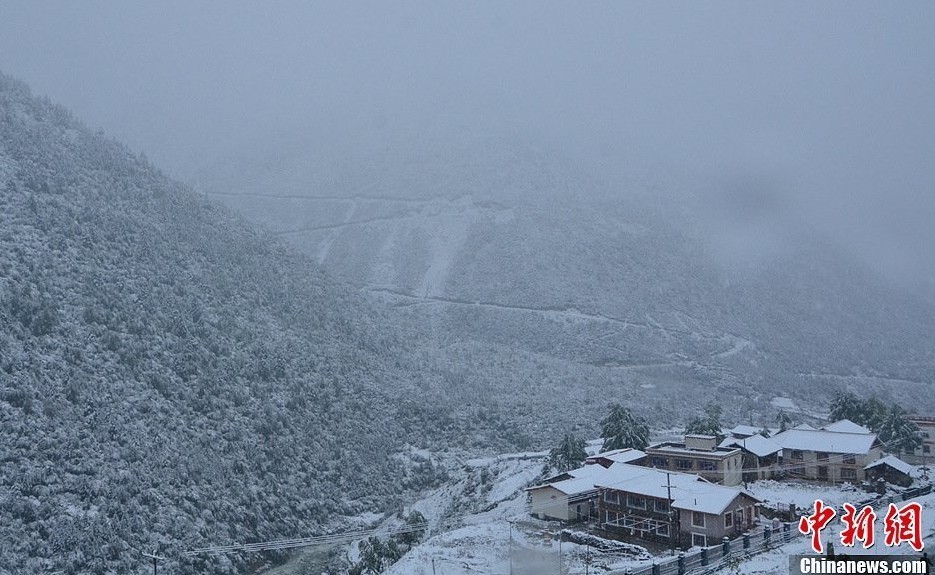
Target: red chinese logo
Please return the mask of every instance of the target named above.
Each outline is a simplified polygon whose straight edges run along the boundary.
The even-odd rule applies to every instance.
[[[901,508],[890,502],[884,520],[885,546],[896,547],[905,541],[917,552],[921,552],[924,546],[922,538],[921,504],[912,501]],[[846,502],[843,506],[845,513],[840,517],[844,527],[839,536],[843,546],[853,547],[859,540],[865,549],[874,545],[875,540],[874,527],[877,516],[869,505],[859,509]],[[837,514],[833,508],[826,506],[820,499],[814,502],[814,513],[800,517],[798,528],[803,535],[811,535],[811,546],[814,552],[822,554],[824,550],[821,539],[821,532]]]
[[[811,545],[813,550],[819,554],[823,553],[823,546],[821,540],[820,533],[834,517],[836,514],[835,509],[825,506],[821,500],[814,501],[814,512],[812,515],[800,517],[798,528],[801,533],[806,535],[812,534]]]
[[[877,516],[869,505],[862,508],[859,513],[853,505],[846,503],[843,506],[846,513],[840,518],[845,525],[845,529],[840,534],[841,541],[844,546],[853,547],[856,540],[862,541],[863,548],[870,548],[874,543],[874,524]]]
[[[921,507],[918,503],[912,502],[899,509],[893,503],[889,504],[887,513],[884,519],[885,545],[894,547],[903,542],[907,542],[917,551],[921,551],[923,547],[921,532]]]

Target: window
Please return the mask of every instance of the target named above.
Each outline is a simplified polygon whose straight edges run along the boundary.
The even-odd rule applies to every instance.
[[[656,527],[655,533],[660,536],[669,537],[669,526],[666,524],[661,524]]]
[[[930,446],[928,445],[924,445],[923,448],[923,453],[930,453]]]
[[[619,504],[619,499],[618,492],[610,490],[606,490],[604,493],[604,501],[610,503]]]
[[[826,466],[818,466],[817,469],[817,474],[819,479],[823,479],[824,480],[828,479],[828,467]]]
[[[847,464],[853,465],[856,464],[856,458],[854,454],[845,454],[842,459],[842,463]]]
[[[705,527],[705,515],[702,513],[693,510],[692,515],[692,526],[699,527]]]
[[[616,525],[618,520],[618,513],[610,511],[606,511],[605,514],[606,523],[609,524]]]
[[[623,526],[629,528],[635,527],[636,523],[635,518],[632,516],[624,516],[622,522]]]
[[[841,480],[857,480],[857,475],[856,470],[852,468],[841,468]]]
[[[676,468],[679,470],[692,470],[694,466],[693,465],[693,461],[689,459],[676,459]]]
[[[668,468],[668,459],[664,457],[654,456],[652,459],[652,466],[659,468]]]
[[[733,526],[733,512],[728,511],[724,516],[724,522],[725,528],[729,528]]]
[[[802,461],[804,459],[803,452],[799,450],[793,450],[791,453],[791,459],[794,460]]]
[[[696,533],[692,533],[692,546],[699,547],[707,547],[706,535]]]
[[[826,452],[817,452],[817,459],[820,461],[827,461],[829,457],[828,453]]]
[[[703,460],[699,460],[699,469],[702,471],[716,471],[717,467],[715,461]]]
[[[654,511],[661,513],[665,513],[669,511],[669,506],[668,501],[659,499],[654,499]]]
[[[627,503],[628,507],[639,509],[646,509],[646,499],[637,495],[629,494],[627,498]]]

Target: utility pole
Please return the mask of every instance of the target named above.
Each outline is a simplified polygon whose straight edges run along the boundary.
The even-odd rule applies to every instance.
[[[514,571],[513,566],[513,526],[514,520],[508,520],[510,528],[509,543],[509,547],[510,575],[513,575]]]
[[[558,533],[559,543],[558,549],[559,567],[559,575],[563,574],[562,548],[562,533],[561,528]]]
[[[676,531],[674,528],[674,512],[672,506],[673,499],[671,493],[671,475],[669,471],[666,471],[667,480],[666,489],[667,487],[668,510],[667,514],[669,522],[669,533],[670,543],[672,547],[672,551],[674,552],[676,547]]]
[[[433,575],[436,575],[435,564],[435,559],[433,556],[432,561],[432,571]]]
[[[165,560],[165,558],[160,557],[156,555],[155,550],[151,553],[141,552],[144,557],[152,559],[153,563],[153,575],[157,575],[157,562],[161,560]]]
[[[588,536],[586,540],[586,547],[585,570],[585,575],[589,575],[589,566],[591,562],[590,544],[591,528],[591,522],[590,513],[589,511],[588,524]],[[589,508],[591,502],[589,500]]]

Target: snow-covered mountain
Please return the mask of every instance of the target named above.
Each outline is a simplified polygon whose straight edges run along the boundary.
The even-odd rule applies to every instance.
[[[287,537],[340,526],[344,516],[393,508],[398,498],[439,480],[431,466],[395,455],[407,446],[492,446],[503,440],[494,415],[482,430],[458,414],[435,389],[432,372],[411,362],[405,335],[390,327],[380,310],[327,278],[311,263],[214,202],[206,201],[118,144],[88,130],[63,109],[31,94],[25,85],[0,74],[0,573],[40,572],[91,573],[130,572],[142,565],[139,549],[166,555],[170,572],[241,573],[254,558],[184,557],[180,552],[193,547]]]
[[[732,183],[716,194],[668,193],[645,178],[609,178],[581,163],[513,138],[487,137],[468,130],[447,134],[386,136],[380,143],[330,148],[312,136],[201,170],[197,187],[267,227],[312,257],[328,271],[384,303],[417,328],[427,355],[449,355],[458,384],[512,405],[516,413],[555,408],[542,397],[568,398],[564,409],[581,420],[611,399],[637,403],[657,415],[677,420],[686,417],[685,404],[721,396],[729,412],[745,419],[752,411],[771,418],[771,400],[807,408],[845,387],[919,407],[928,406],[928,389],[935,376],[935,347],[928,345],[935,322],[934,305],[885,281],[816,230],[781,220],[762,220],[755,207],[740,205],[729,186],[760,186],[755,179]]]

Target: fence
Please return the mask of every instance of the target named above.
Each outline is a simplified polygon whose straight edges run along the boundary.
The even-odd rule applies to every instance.
[[[783,523],[777,531],[768,526],[743,535],[733,540],[726,539],[719,544],[689,552],[682,552],[677,556],[664,559],[657,563],[642,568],[611,571],[606,575],[704,575],[717,570],[729,561],[741,559],[784,544],[797,537],[798,531],[794,530],[791,523]]]

